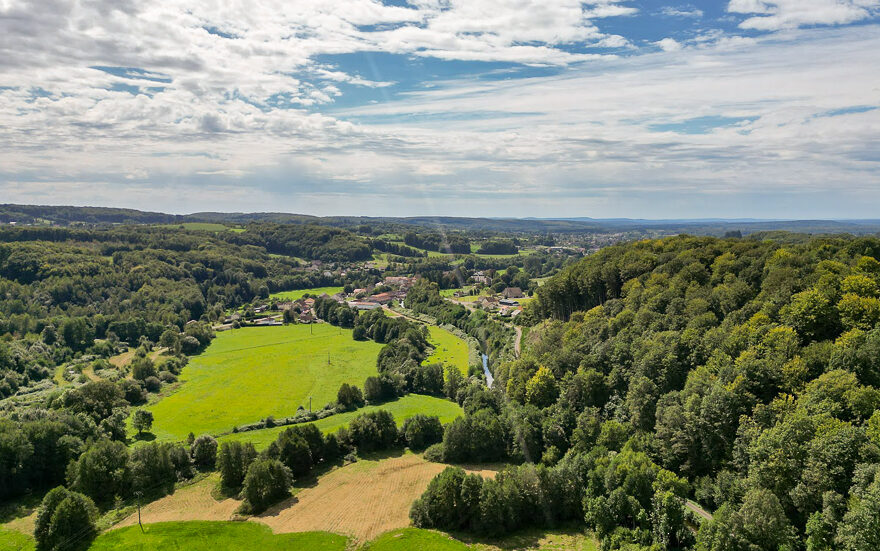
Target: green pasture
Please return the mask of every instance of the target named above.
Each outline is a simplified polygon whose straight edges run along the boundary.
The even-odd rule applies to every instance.
[[[30,536],[16,530],[0,526],[0,551],[33,551],[36,546],[35,540]]]
[[[347,537],[325,532],[311,532],[274,534],[269,527],[257,523],[247,522],[190,521],[186,522],[168,522],[144,525],[144,533],[137,525],[110,531],[100,535],[89,548],[89,551],[145,551],[164,550],[209,551],[238,551],[242,550],[279,551],[307,550],[314,551],[345,551],[347,544]]]
[[[181,440],[190,432],[216,434],[231,430],[233,426],[257,421],[268,416],[282,417],[294,414],[300,405],[308,407],[308,398],[312,397],[312,406],[316,409],[335,399],[339,386],[345,382],[361,386],[366,377],[376,374],[376,360],[382,345],[371,341],[354,341],[350,331],[325,324],[300,325],[243,328],[220,333],[203,353],[192,358],[181,374],[181,385],[177,391],[147,407],[153,412],[155,421],[152,430],[157,438]]]
[[[433,531],[414,528],[404,528],[385,533],[361,548],[362,551],[409,551],[413,550],[424,551],[466,551],[470,549],[467,545],[445,534]]]
[[[429,332],[429,341],[434,348],[432,354],[426,358],[424,364],[440,363],[446,366],[455,366],[466,376],[468,372],[469,351],[467,343],[462,339],[446,330],[436,326],[428,326]]]
[[[335,415],[313,422],[325,434],[333,433],[347,425],[358,415],[372,411],[383,409],[392,413],[396,421],[400,425],[407,419],[417,414],[438,416],[441,422],[445,424],[462,415],[462,409],[454,402],[437,397],[413,394],[409,394],[396,400],[377,405],[365,407],[355,411]],[[222,436],[219,442],[232,441],[251,442],[258,450],[262,450],[275,440],[280,433],[290,427],[286,426],[259,430],[229,434]]]
[[[340,292],[343,291],[343,287],[322,287],[289,291],[285,291],[271,294],[270,299],[282,301],[293,301],[303,297],[305,294],[309,294],[313,296],[319,296],[326,293],[326,294],[331,296]]]

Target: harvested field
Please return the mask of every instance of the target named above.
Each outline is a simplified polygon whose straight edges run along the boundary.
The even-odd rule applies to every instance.
[[[205,520],[230,520],[241,502],[230,498],[218,501],[210,494],[218,482],[219,475],[215,474],[190,486],[179,489],[173,494],[150,503],[142,507],[141,516],[143,523],[152,523],[178,521]],[[137,512],[113,526],[119,528],[137,524]]]
[[[276,533],[311,531],[326,531],[346,535],[360,542],[372,539],[384,532],[408,526],[410,522],[408,515],[412,502],[422,494],[433,477],[445,469],[446,465],[426,461],[419,455],[408,453],[400,456],[376,460],[362,459],[355,463],[335,470],[320,478],[314,486],[302,489],[293,497],[252,519],[267,524]],[[481,470],[468,470],[486,476],[494,476],[495,470],[485,468]]]

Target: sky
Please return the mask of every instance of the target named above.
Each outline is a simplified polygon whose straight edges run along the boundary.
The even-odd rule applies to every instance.
[[[207,211],[290,212],[320,215],[695,218],[880,218],[880,0],[590,0],[0,0],[0,203],[112,206],[176,213]]]

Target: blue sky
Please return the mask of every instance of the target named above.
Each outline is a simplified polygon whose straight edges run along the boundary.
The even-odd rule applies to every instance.
[[[221,211],[284,211],[314,214],[511,216],[852,218],[879,217],[880,191],[880,0],[734,0],[681,2],[657,0],[314,0],[231,3],[218,0],[0,0],[0,202],[121,206],[170,212]]]

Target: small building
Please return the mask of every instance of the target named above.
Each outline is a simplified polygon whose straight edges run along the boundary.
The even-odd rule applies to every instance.
[[[506,306],[518,306],[519,302],[513,299],[504,298],[499,301],[500,306],[501,305]]]
[[[309,311],[305,311],[300,313],[299,318],[299,322],[308,324],[309,323],[313,323],[315,319],[314,315]]]
[[[377,304],[388,304],[395,298],[392,294],[388,292],[384,293],[380,293],[369,297],[364,301],[379,303]]]
[[[506,287],[502,293],[503,297],[508,299],[515,298],[521,298],[524,296],[522,290],[518,287]]]
[[[375,302],[367,301],[349,301],[348,303],[349,307],[358,310],[373,310],[381,308],[381,304]]]

